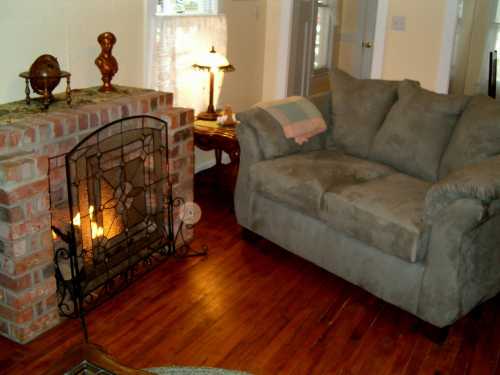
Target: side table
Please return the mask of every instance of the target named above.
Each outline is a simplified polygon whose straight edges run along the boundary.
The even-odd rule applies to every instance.
[[[224,183],[233,193],[235,187],[239,164],[240,148],[237,138],[236,131],[234,126],[229,127],[220,125],[213,121],[196,120],[194,124],[194,144],[202,150],[207,151],[214,150],[215,154],[216,163],[215,167],[219,183]],[[227,165],[222,164],[222,152],[226,152],[229,156],[231,162]]]

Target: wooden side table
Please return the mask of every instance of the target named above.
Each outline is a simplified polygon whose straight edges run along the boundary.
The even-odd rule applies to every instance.
[[[197,147],[205,151],[210,151],[214,149],[216,161],[215,169],[218,176],[218,182],[223,183],[233,192],[235,187],[239,164],[240,149],[236,134],[235,127],[228,127],[219,125],[215,122],[211,121],[196,120],[194,124],[194,142]],[[222,164],[222,152],[226,152],[229,156],[231,162],[227,165]]]

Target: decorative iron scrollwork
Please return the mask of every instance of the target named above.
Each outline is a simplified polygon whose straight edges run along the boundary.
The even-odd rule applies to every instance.
[[[70,222],[67,228],[52,227],[54,232],[66,246],[57,248],[54,254],[58,295],[58,305],[61,315],[71,318],[80,318],[87,339],[85,314],[121,290],[167,257],[185,257],[206,255],[208,250],[204,246],[201,251],[195,251],[185,239],[184,230],[193,228],[194,224],[175,219],[174,212],[186,203],[182,197],[174,197],[169,172],[169,159],[167,123],[153,116],[133,116],[113,122],[97,130],[86,137],[64,156]]]

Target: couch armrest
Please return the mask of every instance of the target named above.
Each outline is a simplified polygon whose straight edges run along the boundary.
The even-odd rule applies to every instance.
[[[496,204],[490,207],[491,203],[500,198],[500,156],[485,160],[475,164],[472,164],[452,173],[432,186],[427,193],[425,205],[425,221],[430,224],[440,213],[445,208],[449,206],[455,201],[462,199],[469,199],[478,200],[484,207],[485,215],[492,214],[491,210],[497,211]]]
[[[252,128],[257,138],[258,146],[262,153],[264,159],[271,159],[299,152],[304,152],[316,150],[323,148],[326,131],[313,137],[302,145],[297,144],[293,139],[286,138],[282,128],[276,119],[266,111],[258,107],[254,107],[246,111],[237,114],[237,117],[243,126],[248,126]],[[328,126],[331,117],[330,112],[330,93],[324,93],[308,97],[308,98],[318,109],[323,116]]]
[[[248,227],[250,211],[250,183],[249,179],[250,175],[250,167],[254,164],[265,159],[259,146],[258,139],[254,128],[245,122],[241,122],[241,124],[236,127],[236,130],[240,147],[240,161],[238,171],[238,175],[234,195],[234,204],[236,216],[239,224],[243,226]]]
[[[478,199],[456,199],[441,210],[439,215],[435,217],[430,233],[428,250],[424,263],[424,270],[417,311],[417,315],[437,326],[441,327],[449,325],[467,313],[478,304],[496,295],[500,289],[500,254],[498,250],[500,242],[500,233],[497,228],[500,224],[500,215],[496,215],[483,219],[484,207]]]
[[[452,173],[432,186],[427,193],[425,205],[425,221],[429,228],[430,237],[427,252],[418,309],[418,315],[437,326],[444,326],[450,324],[467,313],[479,303],[496,295],[500,289],[500,254],[498,250],[500,242],[500,233],[497,229],[500,224],[500,155],[465,167]]]
[[[252,108],[244,112],[238,113],[237,117],[240,123],[236,128],[240,149],[240,164],[234,197],[235,211],[239,225],[248,227],[252,195],[250,188],[249,172],[252,165],[260,161],[280,157],[299,152],[306,152],[324,148],[325,132],[314,137],[304,144],[299,146],[293,139],[286,138],[281,127],[273,117],[260,108]],[[331,93],[324,93],[308,97],[324,116],[328,126],[330,118]]]

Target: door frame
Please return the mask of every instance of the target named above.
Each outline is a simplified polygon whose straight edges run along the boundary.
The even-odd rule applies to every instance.
[[[458,18],[458,0],[446,0],[446,5],[443,26],[442,43],[435,87],[437,92],[445,94],[449,92],[454,45]]]
[[[374,40],[374,44],[372,60],[371,72],[370,77],[373,79],[382,79],[385,49],[385,44],[387,27],[387,23],[389,12],[389,0],[378,0],[376,22]]]

